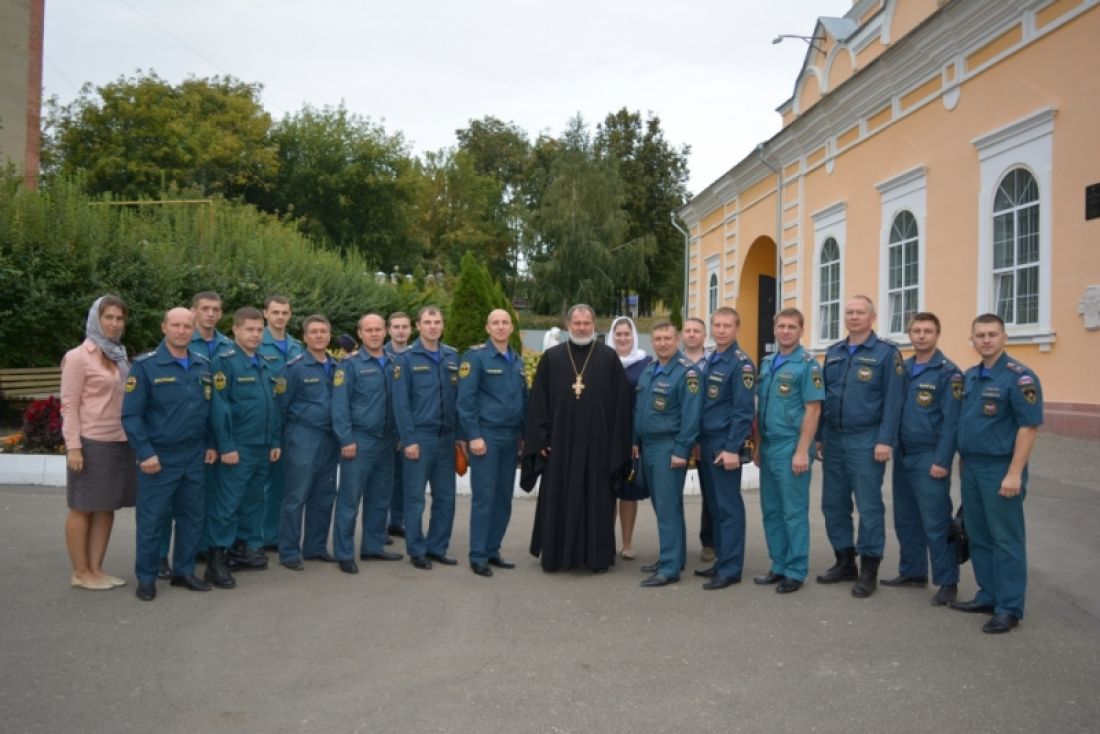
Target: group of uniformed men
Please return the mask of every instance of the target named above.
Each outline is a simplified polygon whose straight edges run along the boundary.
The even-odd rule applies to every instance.
[[[443,314],[431,305],[417,313],[418,339],[409,345],[409,316],[365,314],[358,323],[360,348],[340,363],[328,353],[331,327],[322,315],[303,320],[304,346],[287,333],[290,301],[278,296],[234,314],[232,341],[215,330],[222,310],[219,296],[206,291],[163,317],[161,346],[136,358],[126,388],[122,422],[139,460],[136,573],[140,600],[154,600],[158,576],[195,591],[236,586],[231,571],[267,568],[266,550],[277,550],[282,566],[301,571],[304,559],[334,562],[346,573],[357,574],[354,531],[362,506],[360,560],[400,561],[387,535],[404,535],[411,562],[419,570],[458,562],[447,555],[454,521],[456,448],[469,455],[472,491],[469,562],[474,574],[492,576],[492,567],[513,568],[499,550],[510,518],[517,455],[521,449],[527,401],[523,361],[507,344],[514,327],[508,312],[496,309],[487,316],[488,340],[462,356],[442,342]],[[993,615],[984,632],[1006,632],[1023,616],[1026,575],[1023,509],[1028,457],[1043,415],[1040,383],[1031,370],[1006,356],[1004,322],[990,313],[973,320],[970,340],[983,361],[963,374],[936,348],[942,325],[933,313],[917,313],[907,328],[914,354],[904,361],[897,347],[873,333],[874,307],[870,298],[855,295],[844,307],[847,337],[828,348],[822,365],[802,348],[803,315],[794,308],[774,316],[775,351],[757,369],[736,342],[741,317],[732,308],[718,308],[709,320],[714,349],[704,352],[705,322],[692,318],[685,324],[683,350],[675,326],[663,322],[651,331],[655,360],[640,377],[635,400],[634,449],[638,477],[652,493],[661,550],[641,586],[658,587],[677,582],[687,557],[682,494],[689,462],[697,462],[704,499],[704,544],[714,548],[714,565],[695,571],[709,591],[740,583],[744,563],[745,515],[740,468],[749,460],[760,466],[763,523],[772,568],[753,581],[785,594],[799,590],[808,574],[810,467],[815,457],[824,462],[822,509],[837,563],[816,578],[822,584],[852,581],[851,595],[865,599],[875,591],[886,539],[882,487],[886,463],[893,457],[893,518],[900,547],[899,574],[883,586],[927,586],[930,555],[936,605]],[[969,602],[957,602],[958,562],[951,540],[950,471],[956,451],[961,457],[963,506],[979,594]],[[426,535],[421,524],[428,484],[433,498]],[[204,579],[193,573],[200,552],[207,557]],[[176,543],[171,567],[167,559],[173,519]],[[858,537],[853,526],[853,499],[859,514]],[[331,524],[333,554],[326,549]]]

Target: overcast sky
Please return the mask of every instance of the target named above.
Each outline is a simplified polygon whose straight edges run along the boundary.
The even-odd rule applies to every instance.
[[[402,133],[416,153],[454,145],[454,131],[487,114],[516,123],[531,135],[561,132],[570,116],[580,112],[592,126],[620,107],[658,114],[670,143],[692,145],[690,190],[697,193],[780,128],[777,106],[790,97],[807,47],[795,38],[773,46],[777,33],[811,35],[817,16],[841,16],[851,5],[850,0],[523,0],[312,0],[46,0],[44,94],[69,102],[84,83],[103,84],[140,69],[153,70],[174,84],[185,77],[225,74],[264,85],[263,104],[277,119],[307,103],[317,106],[340,104]]]

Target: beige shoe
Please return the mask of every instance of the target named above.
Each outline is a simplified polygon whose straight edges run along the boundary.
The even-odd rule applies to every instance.
[[[621,552],[621,557],[625,560],[633,560],[637,557],[633,549],[623,549]]]
[[[705,563],[710,563],[715,561],[716,557],[714,549],[711,547],[704,547],[700,554],[700,560]]]
[[[117,587],[126,586],[126,580],[122,578],[112,575],[108,574],[104,574],[103,578],[111,584],[112,586]]]
[[[86,582],[74,575],[71,579],[71,586],[81,588],[88,590],[107,590],[112,589],[116,586],[106,579],[98,579]]]

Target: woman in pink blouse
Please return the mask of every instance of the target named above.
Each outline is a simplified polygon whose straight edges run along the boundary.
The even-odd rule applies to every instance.
[[[86,339],[81,345],[69,351],[62,360],[61,394],[64,438],[67,451],[67,496],[69,511],[66,523],[66,539],[73,570],[71,586],[92,590],[105,590],[124,585],[124,579],[104,573],[102,566],[113,524],[115,509],[134,506],[136,497],[136,463],[121,424],[121,414],[124,390],[130,367],[125,349],[120,342],[128,312],[126,304],[117,296],[105,295],[96,300],[89,311],[86,324]]]

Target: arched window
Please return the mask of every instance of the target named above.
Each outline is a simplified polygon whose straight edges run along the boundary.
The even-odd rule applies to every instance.
[[[1039,322],[1039,267],[1040,249],[1039,226],[1039,190],[1034,177],[1025,168],[1013,168],[1001,179],[995,197],[993,207],[993,294],[996,313],[1008,324],[1034,324]]]
[[[818,312],[819,336],[820,340],[834,340],[839,338],[840,290],[840,251],[836,240],[829,236],[823,243],[820,255]]]
[[[919,242],[917,221],[909,211],[901,211],[893,220],[889,237],[888,254],[888,300],[889,332],[895,334],[905,333],[910,318],[918,311],[919,251]]]
[[[709,277],[708,286],[708,313],[712,315],[718,307],[718,277],[716,273],[711,273]]]

